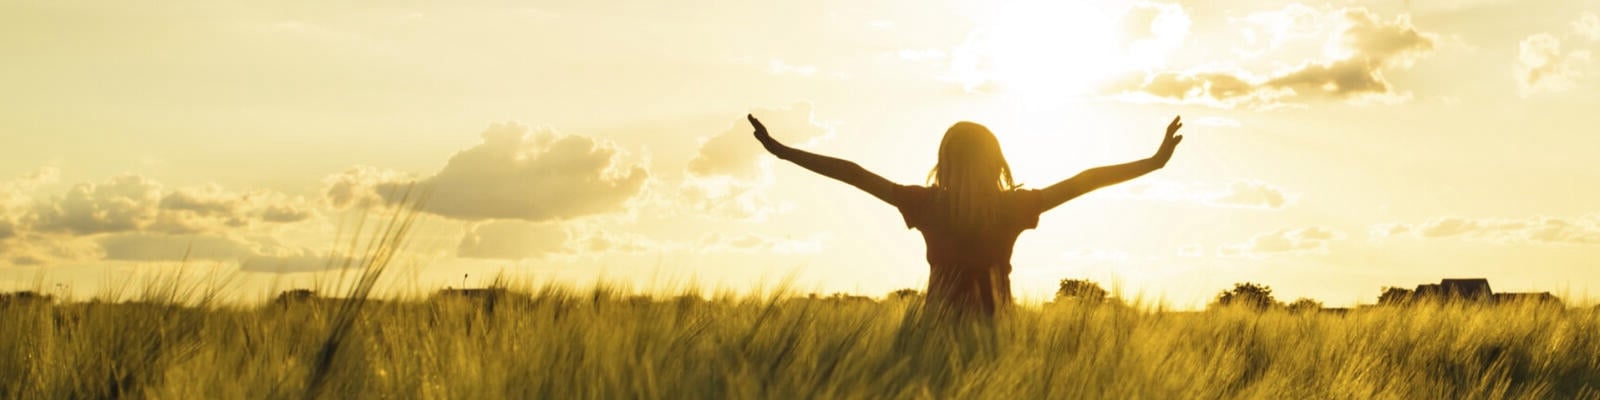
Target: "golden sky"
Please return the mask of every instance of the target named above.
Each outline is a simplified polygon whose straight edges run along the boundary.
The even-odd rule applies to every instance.
[[[1580,302],[1600,287],[1600,183],[1594,110],[1600,109],[1600,1],[1169,2],[947,1],[410,2],[393,3],[171,1],[139,4],[21,0],[0,5],[0,289],[57,285],[87,294],[176,266],[179,260],[232,274],[245,291],[265,293],[329,279],[328,252],[364,210],[396,202],[389,189],[416,179],[435,189],[399,280],[414,288],[483,284],[494,272],[583,286],[602,279],[648,289],[687,286],[743,291],[789,281],[798,291],[882,293],[926,283],[921,237],[904,229],[895,210],[860,192],[763,155],[742,117],[752,111],[788,144],[852,160],[899,183],[922,183],[944,129],[960,119],[984,123],[998,134],[1021,183],[1040,188],[1090,167],[1147,157],[1172,115],[1183,114],[1187,138],[1165,170],[1073,201],[1046,214],[1016,245],[1013,278],[1018,297],[1043,301],[1061,278],[1088,278],[1179,307],[1196,307],[1235,281],[1265,282],[1282,298],[1313,297],[1334,306],[1374,301],[1382,286],[1411,286],[1448,277],[1486,277],[1497,290],[1553,291]]]

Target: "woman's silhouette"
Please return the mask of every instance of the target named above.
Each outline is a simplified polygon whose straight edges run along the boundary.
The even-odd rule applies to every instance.
[[[971,122],[958,122],[948,129],[939,148],[937,164],[929,174],[928,186],[898,185],[851,162],[795,149],[777,142],[753,115],[747,115],[757,140],[773,155],[825,176],[850,184],[899,209],[908,228],[920,229],[926,244],[930,273],[925,300],[928,308],[961,314],[994,315],[997,309],[1011,304],[1009,275],[1013,245],[1022,231],[1036,227],[1040,214],[1076,197],[1099,188],[1133,179],[1166,166],[1180,140],[1181,117],[1175,118],[1167,127],[1165,138],[1153,157],[1127,163],[1092,168],[1041,190],[1020,189],[1014,181],[997,139],[985,126]]]

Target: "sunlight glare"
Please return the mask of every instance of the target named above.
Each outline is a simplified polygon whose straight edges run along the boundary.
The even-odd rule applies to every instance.
[[[974,5],[972,14],[978,26],[956,50],[951,71],[969,92],[995,91],[1003,92],[1032,107],[1045,107],[1062,102],[1071,95],[1086,93],[1097,82],[1107,78],[1126,65],[1113,37],[1122,9],[1089,3],[1046,1],[1015,1]]]

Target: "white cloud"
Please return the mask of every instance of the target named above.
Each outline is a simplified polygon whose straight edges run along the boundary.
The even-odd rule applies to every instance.
[[[752,136],[753,128],[742,115],[730,115],[731,126],[722,132],[702,138],[699,149],[688,164],[687,171],[692,175],[700,177],[726,176],[743,180],[753,180],[761,178],[765,172],[762,168],[761,160],[770,158],[763,147]],[[780,108],[756,108],[749,113],[759,119],[775,139],[789,146],[804,146],[832,133],[833,125],[816,119],[811,102],[798,102],[788,107]]]
[[[1125,262],[1130,259],[1130,255],[1124,251],[1103,249],[1074,249],[1062,253],[1061,258],[1067,260],[1080,260],[1110,262]]]
[[[779,238],[753,234],[738,234],[734,235],[712,234],[703,237],[699,244],[700,251],[709,252],[765,252],[783,254],[807,254],[820,252],[823,246],[823,241],[821,237],[813,237],[802,239],[797,239],[786,237]]]
[[[1238,127],[1243,126],[1241,122],[1237,120],[1229,118],[1217,116],[1207,116],[1193,119],[1185,123],[1196,126],[1219,127]]]
[[[1504,218],[1469,218],[1452,216],[1438,218],[1417,224],[1395,223],[1374,225],[1370,233],[1375,240],[1396,237],[1410,237],[1426,239],[1447,239],[1456,238],[1489,241],[1507,244],[1554,244],[1577,245],[1600,245],[1600,220],[1593,218],[1570,218],[1536,217],[1516,219]]]
[[[311,219],[315,214],[306,200],[268,191],[231,191],[215,185],[168,189],[158,182],[136,174],[124,174],[99,182],[86,182],[73,185],[60,195],[39,196],[34,192],[41,183],[54,181],[58,173],[52,169],[46,169],[0,185],[0,262],[15,265],[41,265],[98,260],[129,261],[177,261],[185,258],[223,261],[258,255],[263,251],[279,247],[270,238],[271,232],[278,227]]]
[[[532,223],[512,220],[499,220],[468,225],[465,234],[457,246],[456,256],[467,258],[513,260],[543,259],[553,256],[589,256],[613,253],[632,253],[681,247],[681,244],[663,243],[635,234],[603,228],[594,224],[571,224],[555,222]]]
[[[1558,92],[1568,90],[1574,87],[1578,79],[1583,76],[1582,68],[1591,62],[1591,52],[1584,50],[1563,51],[1560,39],[1548,33],[1540,33],[1528,37],[1520,42],[1517,63],[1514,69],[1515,75],[1521,94],[1527,96],[1540,92]]]
[[[671,202],[679,209],[705,215],[734,220],[758,222],[784,210],[767,196],[767,189],[771,183],[765,181],[749,182],[725,177],[703,178],[688,177],[681,182]]]
[[[1204,255],[1204,246],[1197,244],[1192,244],[1181,247],[1176,254],[1181,257],[1198,257]]]
[[[1245,45],[1257,50],[1245,51],[1247,56],[1257,56],[1263,53],[1283,47],[1287,43],[1309,40],[1325,40],[1328,31],[1337,31],[1340,20],[1313,8],[1297,3],[1292,3],[1281,9],[1253,12],[1242,18],[1230,21],[1240,30],[1244,38]]]
[[[752,136],[753,128],[740,114],[730,128],[702,139],[698,150],[686,167],[686,177],[675,190],[674,201],[682,208],[701,213],[742,220],[760,220],[781,209],[765,195],[771,184],[771,168],[775,160]],[[810,102],[799,102],[788,107],[773,109],[756,109],[751,111],[777,140],[792,147],[804,147],[832,134],[833,124],[816,120]]]
[[[1140,1],[1134,4],[1123,17],[1123,34],[1128,43],[1126,47],[1133,67],[1142,68],[1158,67],[1164,65],[1168,55],[1182,45],[1189,33],[1192,23],[1181,4]]]
[[[781,76],[792,75],[804,77],[812,77],[818,72],[818,68],[812,65],[796,65],[787,63],[779,59],[774,58],[769,60],[767,68],[767,72],[771,74]]]
[[[380,169],[375,167],[357,165],[350,167],[344,171],[327,176],[323,180],[324,187],[323,192],[324,200],[328,206],[337,209],[354,208],[366,208],[383,206],[387,204],[383,197],[376,189],[378,185],[393,182],[415,181],[399,172]]]
[[[909,61],[921,61],[942,60],[948,57],[945,51],[937,48],[927,48],[923,49],[902,49],[894,53],[899,59]]]
[[[1215,67],[1181,71],[1166,71],[1140,75],[1119,85],[1119,97],[1127,101],[1196,104],[1225,108],[1243,106],[1260,109],[1283,107],[1294,101],[1318,100],[1371,101],[1396,101],[1409,96],[1396,90],[1383,74],[1385,68],[1408,68],[1418,59],[1434,50],[1438,35],[1417,30],[1406,13],[1388,21],[1363,8],[1350,8],[1329,12],[1342,18],[1340,30],[1328,39],[1329,49],[1323,60],[1307,60],[1294,67],[1261,75]],[[1285,23],[1274,27],[1274,43],[1291,34],[1301,34],[1291,28],[1295,24]],[[1283,15],[1289,21],[1306,17],[1302,6],[1290,6]]]
[[[547,129],[530,132],[523,124],[493,124],[482,135],[483,141],[474,147],[457,152],[436,174],[415,181],[373,168],[357,167],[327,178],[324,194],[330,204],[337,206],[365,205],[375,202],[390,205],[400,203],[412,183],[428,194],[421,206],[422,211],[458,220],[514,219],[536,222],[562,220],[621,211],[640,191],[649,175],[643,166],[621,164],[621,151],[613,144],[578,135],[561,135]]]
[[[154,223],[160,211],[161,185],[141,176],[128,174],[114,177],[102,183],[81,183],[74,186],[64,194],[38,204],[34,212],[33,229],[44,232],[80,235],[133,231],[139,230]]]
[[[1292,204],[1299,197],[1273,185],[1255,180],[1235,180],[1225,187],[1217,187],[1213,185],[1188,184],[1162,180],[1151,180],[1132,183],[1110,191],[1114,195],[1126,198],[1184,202],[1194,203],[1217,207],[1268,209],[1280,209]]]
[[[1285,229],[1257,235],[1247,242],[1238,244],[1218,246],[1218,256],[1236,256],[1263,257],[1276,254],[1325,254],[1328,250],[1328,245],[1331,241],[1343,239],[1345,235],[1341,232],[1325,227],[1316,226],[1307,228],[1291,229]]]
[[[467,258],[520,260],[525,259],[538,259],[550,255],[572,252],[567,246],[572,235],[562,224],[549,222],[541,223],[533,223],[518,221],[495,221],[469,226],[457,249],[457,256]]]
[[[1579,19],[1572,23],[1574,31],[1579,36],[1591,41],[1600,41],[1600,16],[1591,11],[1582,13]]]
[[[1282,208],[1288,204],[1290,200],[1289,195],[1279,188],[1259,181],[1243,180],[1232,182],[1226,190],[1208,200],[1214,205],[1235,207],[1277,209]]]

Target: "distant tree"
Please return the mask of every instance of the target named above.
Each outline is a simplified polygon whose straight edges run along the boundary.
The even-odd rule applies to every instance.
[[[17,305],[28,304],[38,304],[49,303],[53,301],[53,297],[47,294],[43,294],[35,291],[21,291],[17,292],[0,294],[0,306],[15,304]]]
[[[1249,282],[1235,283],[1233,289],[1221,292],[1217,296],[1214,305],[1221,306],[1240,306],[1247,307],[1257,310],[1265,310],[1279,304],[1272,296],[1270,286]]]
[[[1323,308],[1323,304],[1315,299],[1301,297],[1292,302],[1287,306],[1289,311],[1298,313],[1307,312],[1315,312]]]
[[[1378,301],[1379,305],[1405,305],[1410,303],[1414,297],[1414,291],[1410,289],[1398,287],[1384,287]]]
[[[1099,303],[1105,301],[1109,293],[1094,282],[1086,279],[1062,279],[1059,284],[1058,291],[1056,295],[1056,301],[1072,300]]]
[[[891,300],[906,301],[911,301],[919,299],[923,296],[921,294],[917,289],[906,288],[893,291],[888,294],[887,299]]]

